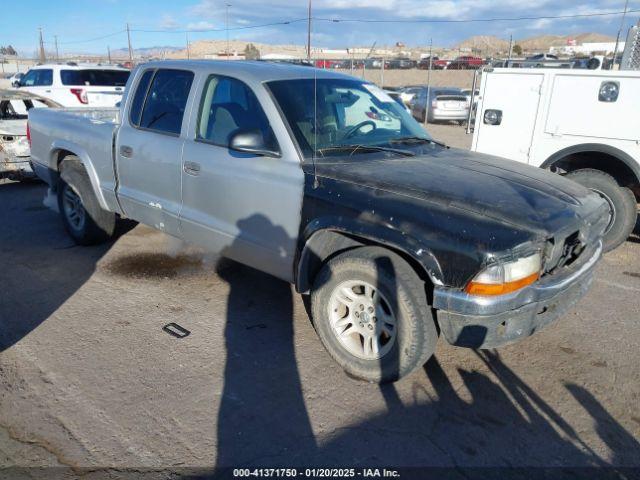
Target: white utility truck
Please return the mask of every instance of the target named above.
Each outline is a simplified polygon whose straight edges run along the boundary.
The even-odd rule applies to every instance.
[[[605,250],[612,250],[625,241],[634,228],[637,216],[637,204],[640,197],[640,71],[579,70],[575,69],[502,68],[482,71],[472,150],[503,157],[546,169],[564,175],[596,192],[606,200],[611,210],[611,217],[605,238]]]

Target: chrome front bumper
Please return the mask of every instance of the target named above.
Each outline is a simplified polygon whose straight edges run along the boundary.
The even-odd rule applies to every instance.
[[[596,265],[602,254],[602,241],[594,247],[584,253],[582,258],[561,273],[544,277],[534,284],[511,294],[494,297],[486,297],[470,295],[462,291],[440,287],[435,288],[433,305],[437,312],[438,320],[441,331],[449,343],[454,345],[475,348],[493,348],[528,336],[557,319],[576,303],[589,290]]]

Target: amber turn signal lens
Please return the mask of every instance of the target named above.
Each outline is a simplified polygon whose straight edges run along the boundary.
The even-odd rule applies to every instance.
[[[539,277],[539,272],[516,281],[499,284],[486,284],[474,282],[470,282],[465,289],[466,293],[473,295],[492,296],[502,295],[516,291],[537,281]]]

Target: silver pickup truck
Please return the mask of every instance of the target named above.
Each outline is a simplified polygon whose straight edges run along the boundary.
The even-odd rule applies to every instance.
[[[558,318],[587,291],[602,250],[602,234],[609,220],[607,205],[599,196],[560,176],[511,161],[449,148],[433,140],[406,110],[375,85],[324,69],[259,62],[172,61],[147,63],[137,68],[131,76],[119,110],[31,111],[29,122],[33,164],[37,174],[57,192],[63,224],[76,242],[83,245],[109,240],[120,217],[133,219],[291,282],[300,293],[309,295],[314,326],[329,354],[352,375],[371,381],[394,381],[424,364],[434,351],[439,334],[453,345],[475,348],[492,348],[524,338]]]

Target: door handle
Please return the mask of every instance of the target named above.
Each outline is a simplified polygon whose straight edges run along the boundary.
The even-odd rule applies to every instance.
[[[131,158],[133,155],[133,151],[132,147],[124,145],[120,146],[119,151],[121,156],[127,158]]]
[[[190,161],[185,161],[184,164],[183,168],[185,173],[193,175],[199,175],[201,167],[199,163]]]

